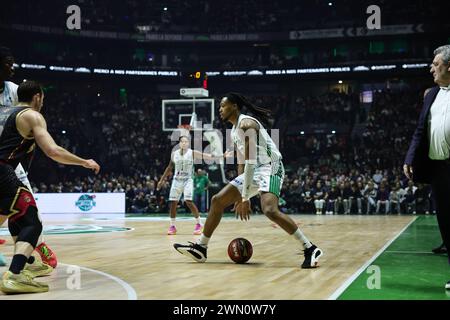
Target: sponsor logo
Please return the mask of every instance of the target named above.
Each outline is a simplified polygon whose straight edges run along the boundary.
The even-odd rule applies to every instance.
[[[83,194],[85,195],[81,195],[75,204],[80,210],[85,212],[89,211],[94,207],[96,206],[96,202],[94,201],[95,197],[95,195],[89,196],[91,195]]]

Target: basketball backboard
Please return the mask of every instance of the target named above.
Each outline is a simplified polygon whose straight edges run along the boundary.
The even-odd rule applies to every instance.
[[[162,100],[162,127],[163,131],[174,131],[181,125],[186,125],[190,124],[193,128],[193,130],[212,130],[215,116],[214,103],[214,99],[173,99],[171,100]],[[193,117],[197,122],[201,122],[201,128],[197,127],[191,122]]]

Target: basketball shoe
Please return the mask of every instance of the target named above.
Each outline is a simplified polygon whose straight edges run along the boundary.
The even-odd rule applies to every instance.
[[[46,242],[42,242],[39,246],[37,246],[35,250],[38,252],[43,262],[49,265],[53,268],[56,268],[57,264],[57,260],[56,256],[52,250],[44,243]]]
[[[450,290],[450,282],[449,280],[446,284],[445,288],[446,290]]]
[[[45,276],[50,274],[54,269],[54,268],[47,264],[42,262],[37,259],[35,259],[35,260],[32,264],[26,263],[24,270],[27,270],[32,278]]]
[[[176,235],[177,231],[176,227],[173,225],[171,225],[168,230],[167,234],[170,235]]]
[[[198,223],[195,226],[194,233],[192,234],[197,235],[201,235],[202,231],[202,225]]]
[[[310,248],[304,250],[304,253],[305,259],[301,266],[304,269],[312,268],[316,268],[317,267],[319,258],[323,255],[323,251],[313,244]]]
[[[432,252],[435,254],[446,254],[447,252],[447,247],[446,249],[445,244],[441,244],[439,247],[432,249]]]
[[[180,244],[174,244],[174,248],[180,253],[189,257],[198,262],[205,262],[207,258],[207,247],[191,242],[187,242],[190,243],[186,245]]]
[[[37,282],[33,280],[29,272],[23,269],[20,274],[13,274],[12,272],[8,271],[4,273],[0,282],[0,289],[3,293],[7,294],[28,293],[35,293],[46,292],[50,289],[47,284]]]

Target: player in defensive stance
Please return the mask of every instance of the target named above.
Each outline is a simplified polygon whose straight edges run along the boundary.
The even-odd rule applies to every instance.
[[[240,216],[241,220],[248,220],[250,216],[250,199],[259,193],[261,198],[261,207],[264,214],[300,243],[304,250],[305,259],[300,267],[305,268],[315,268],[324,252],[309,241],[290,217],[279,211],[278,204],[279,197],[285,172],[282,162],[282,155],[262,124],[269,122],[269,111],[255,106],[248,102],[242,95],[235,93],[230,93],[221,99],[219,111],[222,120],[232,123],[231,137],[237,148],[238,158],[238,170],[239,176],[226,186],[217,194],[212,197],[210,211],[205,223],[203,232],[197,243],[179,244],[174,244],[174,249],[198,262],[205,262],[207,258],[207,246],[214,231],[220,222],[224,209],[233,204],[235,205],[236,217]],[[243,114],[244,110],[251,112],[256,118]]]
[[[69,152],[56,144],[48,132],[46,122],[40,112],[43,105],[44,93],[41,86],[33,81],[22,82],[17,91],[19,103],[17,106],[0,108],[0,227],[8,218],[8,227],[15,244],[14,254],[8,271],[4,273],[0,281],[0,290],[5,293],[32,293],[49,291],[48,285],[34,281],[33,278],[47,274],[52,271],[52,267],[37,260],[31,255],[36,246],[42,231],[42,225],[33,195],[27,187],[19,179],[14,170],[18,163],[25,161],[32,156],[36,143],[48,157],[62,164],[77,165],[94,170],[97,174],[101,167],[93,160],[85,160]]]
[[[14,107],[18,102],[17,91],[18,85],[8,80],[12,78],[14,74],[14,58],[12,53],[9,48],[4,47],[0,47],[0,107]],[[49,265],[53,268],[56,268],[57,264],[57,257],[50,247],[45,243],[42,233],[38,241],[38,245],[35,250],[40,256],[43,262]],[[21,163],[18,163],[15,172],[20,181],[33,193],[31,186],[28,179],[27,174]],[[6,265],[6,261],[0,253],[0,266]],[[0,238],[0,245],[2,241]]]
[[[162,176],[157,185],[157,190],[160,190],[162,185],[166,178],[172,171],[174,168],[174,173],[169,196],[170,206],[170,226],[167,233],[169,235],[175,235],[177,231],[175,224],[176,222],[176,215],[177,205],[183,193],[186,204],[193,214],[196,221],[193,235],[200,235],[202,231],[202,227],[200,219],[200,215],[197,207],[193,202],[193,187],[194,165],[194,159],[213,160],[217,158],[209,154],[203,153],[189,148],[190,144],[190,138],[186,135],[181,135],[179,141],[179,149],[175,151],[171,154],[171,159]]]

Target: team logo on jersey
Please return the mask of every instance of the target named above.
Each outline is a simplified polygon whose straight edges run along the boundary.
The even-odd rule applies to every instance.
[[[81,195],[75,204],[80,210],[85,212],[89,211],[94,207],[96,206],[96,202],[94,201],[95,197],[95,195],[91,195],[85,194],[83,195]]]

